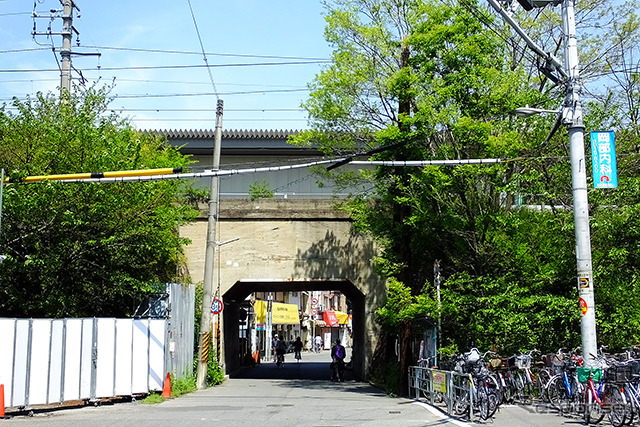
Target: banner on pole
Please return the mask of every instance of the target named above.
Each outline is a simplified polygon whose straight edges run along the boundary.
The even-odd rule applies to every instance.
[[[615,188],[618,186],[617,177],[617,171],[615,147],[614,135],[614,131],[594,131],[590,132],[592,153],[592,164],[594,188]]]

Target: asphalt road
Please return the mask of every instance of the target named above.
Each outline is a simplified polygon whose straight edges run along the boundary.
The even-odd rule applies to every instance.
[[[231,426],[297,426],[301,427],[366,426],[460,426],[489,425],[493,427],[564,426],[581,424],[581,419],[563,417],[543,405],[521,407],[512,405],[502,407],[493,419],[484,423],[475,422],[471,423],[448,417],[437,408],[418,400],[388,396],[370,384],[354,381],[347,372],[345,383],[330,382],[329,351],[318,353],[303,353],[302,363],[296,363],[291,355],[287,355],[288,362],[280,369],[272,363],[264,363],[257,367],[244,369],[220,385],[153,405],[131,402],[38,411],[32,416],[22,415],[1,421],[3,427],[12,425],[105,427],[110,426],[151,426],[155,427],[212,425]]]

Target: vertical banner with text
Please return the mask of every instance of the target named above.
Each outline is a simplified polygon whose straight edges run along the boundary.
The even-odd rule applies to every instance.
[[[590,132],[592,153],[592,164],[594,188],[615,188],[618,186],[617,177],[617,172],[614,133],[613,131],[595,131]]]

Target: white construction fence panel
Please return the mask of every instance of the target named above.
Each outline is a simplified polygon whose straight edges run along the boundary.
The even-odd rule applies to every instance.
[[[117,396],[128,396],[133,394],[132,389],[132,369],[133,363],[132,359],[133,345],[133,319],[116,319],[116,329],[115,366],[115,390],[114,394]]]
[[[15,321],[15,332],[13,364],[14,370],[12,385],[11,406],[25,406],[27,402],[27,398],[28,390],[26,389],[27,383],[27,378],[29,355],[29,347],[31,339],[31,335],[30,320],[22,319]]]
[[[64,341],[63,345],[64,351],[63,374],[63,391],[61,401],[65,401],[80,400],[80,375],[82,339],[82,319],[66,319],[65,324]]]
[[[50,359],[49,380],[47,395],[47,403],[54,403],[61,402],[63,398],[63,377],[64,325],[65,321],[61,319],[51,321]]]
[[[116,318],[101,318],[97,320],[97,332],[96,389],[93,398],[110,397],[115,395],[115,368],[116,352],[115,348]]]
[[[29,404],[47,404],[47,400],[49,369],[49,352],[51,344],[51,320],[45,319],[35,319],[31,321],[31,336],[30,357],[28,394]]]
[[[5,404],[11,405],[12,395],[13,395],[12,382],[14,366],[13,359],[13,351],[15,339],[15,319],[0,319],[0,340],[3,344],[0,353],[0,384],[4,384],[5,398]]]

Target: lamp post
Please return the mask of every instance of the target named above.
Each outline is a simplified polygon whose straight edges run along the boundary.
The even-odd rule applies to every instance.
[[[562,115],[562,123],[566,125],[569,133],[574,218],[577,268],[577,283],[579,295],[579,304],[581,311],[581,333],[583,358],[587,367],[593,366],[593,359],[597,354],[597,347],[593,277],[587,189],[585,148],[584,147],[584,126],[582,120],[582,111],[580,99],[581,85],[580,80],[575,19],[574,0],[562,0],[562,21],[564,37],[564,69],[567,76],[565,100],[561,111],[538,109],[526,107],[518,109],[516,113],[522,116],[549,112]],[[528,4],[532,7],[538,7],[538,3],[531,3],[526,0],[518,0],[523,6]]]

